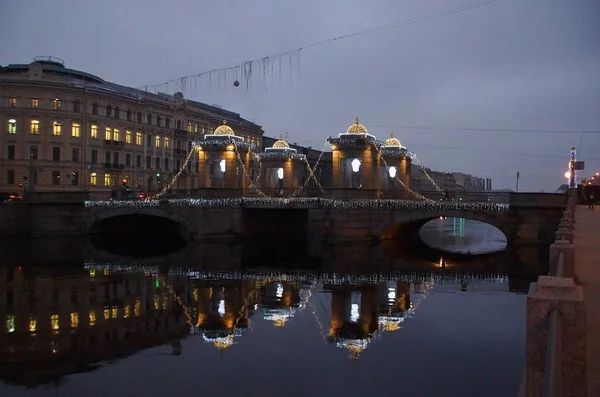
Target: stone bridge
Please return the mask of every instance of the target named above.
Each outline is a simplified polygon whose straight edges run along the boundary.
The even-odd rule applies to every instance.
[[[280,199],[241,198],[231,199],[198,199],[127,201],[108,201],[60,203],[26,202],[8,204],[0,207],[0,214],[6,221],[0,227],[0,234],[58,235],[120,234],[130,238],[135,235],[166,234],[178,234],[187,240],[230,239],[261,236],[279,240],[288,240],[304,246],[324,242],[351,242],[414,238],[425,223],[438,217],[454,217],[480,221],[494,226],[504,233],[509,245],[547,253],[547,247],[553,242],[554,234],[566,206],[567,196],[562,194],[517,193],[511,195],[509,204],[387,200],[345,200],[314,198]]]

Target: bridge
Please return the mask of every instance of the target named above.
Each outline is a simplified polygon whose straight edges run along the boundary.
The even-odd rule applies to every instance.
[[[161,234],[178,235],[189,241],[263,236],[275,239],[284,244],[305,246],[324,241],[341,243],[413,238],[427,221],[442,217],[453,217],[479,221],[495,226],[505,234],[509,246],[518,247],[529,262],[534,262],[541,252],[547,252],[566,205],[567,196],[563,194],[525,193],[514,193],[509,196],[507,204],[497,203],[492,200],[481,202],[454,201],[370,199],[302,198],[194,198],[120,201],[40,202],[31,201],[0,206],[0,217],[7,220],[0,228],[0,235],[75,235],[118,234],[127,236]]]

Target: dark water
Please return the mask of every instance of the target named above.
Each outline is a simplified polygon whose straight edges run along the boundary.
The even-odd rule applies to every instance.
[[[85,244],[59,245],[28,242],[30,248],[15,258],[14,249],[3,247],[0,280],[0,396],[282,396],[507,396],[516,394],[524,365],[525,296],[520,293],[527,285],[510,277],[510,265],[501,257],[465,261],[403,255],[385,247],[350,246],[324,248],[318,261],[279,261],[277,268],[246,267],[246,245],[217,244],[155,259],[133,260],[94,250]],[[84,255],[87,259],[72,264],[72,259]],[[44,256],[25,257],[27,252]]]

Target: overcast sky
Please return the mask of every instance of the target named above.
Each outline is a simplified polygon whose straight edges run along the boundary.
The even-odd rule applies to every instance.
[[[51,55],[65,59],[67,67],[85,71],[116,83],[172,93],[183,89],[185,96],[233,110],[263,126],[266,135],[277,136],[288,131],[290,141],[320,149],[328,136],[341,134],[358,115],[370,132],[383,140],[392,130],[405,146],[416,152],[421,163],[434,169],[465,172],[493,179],[493,188],[514,188],[517,170],[521,175],[520,190],[553,191],[564,181],[570,146],[577,146],[588,169],[579,176],[600,172],[600,134],[585,134],[571,134],[487,131],[483,129],[600,130],[600,2],[596,0],[503,0],[452,15],[309,47],[280,59],[274,55],[334,37],[410,20],[471,3],[477,0],[310,0],[298,1],[252,0],[203,1],[195,0],[106,0],[99,2],[75,0],[0,1],[0,64],[27,63],[36,55]],[[248,88],[242,68],[186,80],[183,88],[180,78],[272,56],[267,62],[254,62]],[[175,78],[179,84],[155,85]],[[417,129],[408,127],[434,127],[443,129]],[[233,87],[236,74],[241,86]],[[459,131],[463,128],[482,129],[477,131]]]

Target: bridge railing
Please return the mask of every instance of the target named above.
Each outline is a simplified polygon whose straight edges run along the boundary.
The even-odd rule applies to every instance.
[[[450,200],[451,201],[474,202],[486,202],[502,204],[510,203],[511,192],[481,191],[446,192],[434,191],[421,191],[420,194],[430,199],[438,201]]]
[[[587,393],[586,352],[586,315],[582,288],[576,284],[575,263],[575,247],[573,243],[573,233],[575,221],[576,196],[571,192],[556,234],[556,240],[550,247],[550,258],[548,276],[540,276],[536,283],[532,283],[527,298],[526,365],[525,385],[526,395],[539,397],[578,396],[585,397]]]

